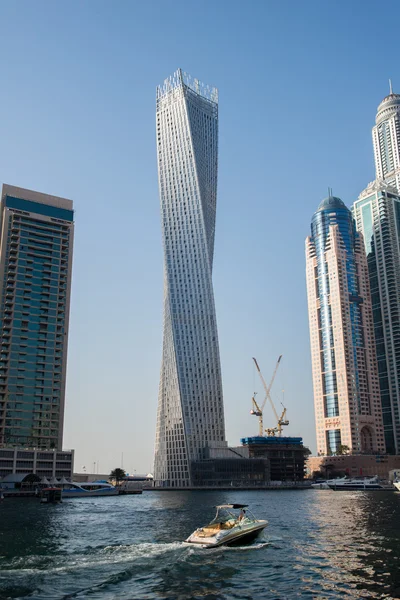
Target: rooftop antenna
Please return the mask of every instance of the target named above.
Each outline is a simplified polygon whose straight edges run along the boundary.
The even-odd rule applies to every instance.
[[[390,78],[389,81],[390,95],[394,94],[393,93],[392,86],[392,82]]]

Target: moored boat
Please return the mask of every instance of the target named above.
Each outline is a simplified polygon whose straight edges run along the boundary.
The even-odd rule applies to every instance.
[[[318,480],[311,484],[311,488],[316,489],[324,489],[326,490],[331,489],[329,485],[337,484],[343,482],[347,478],[336,478],[338,479],[324,480]]]
[[[230,545],[246,543],[256,538],[263,529],[268,525],[268,521],[256,519],[252,512],[247,509],[249,505],[237,504],[227,504],[217,506],[217,512],[215,517],[209,524],[197,529],[187,539],[184,543],[201,545],[202,547],[211,548],[223,545]],[[231,510],[240,510],[240,514],[237,517]]]
[[[379,480],[378,475],[373,477],[355,478],[346,478],[342,480],[335,480],[327,482],[329,486],[329,488],[335,491],[351,491],[355,490],[372,491],[383,491],[387,490],[389,491],[393,491],[393,487]]]
[[[115,486],[105,482],[96,481],[92,482],[79,483],[73,482],[62,488],[62,498],[76,498],[106,496],[118,495],[119,491]]]

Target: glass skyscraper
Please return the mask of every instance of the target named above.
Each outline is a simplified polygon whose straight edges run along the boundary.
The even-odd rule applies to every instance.
[[[376,117],[376,123],[372,131],[376,173],[376,180],[368,185],[353,206],[353,212],[358,230],[363,234],[369,269],[378,364],[386,444],[387,452],[400,455],[400,95],[391,92],[379,105]]]
[[[341,453],[344,445],[352,454],[385,452],[385,447],[371,304],[367,262],[362,237],[358,234],[350,211],[339,198],[330,196],[322,201],[312,219],[311,234],[306,241],[307,284],[315,411],[318,454],[326,456]]]
[[[164,254],[164,331],[156,435],[154,477],[156,486],[175,487],[189,487],[192,483],[191,462],[205,457],[208,446],[226,446],[225,436],[221,372],[212,279],[217,189],[218,141],[218,92],[179,70],[157,89],[157,113],[156,117],[158,170]]]
[[[368,261],[377,355],[385,435],[387,452],[399,455],[400,447],[400,416],[399,412],[400,384],[400,254],[399,250],[400,218],[400,198],[393,187],[379,179],[368,186],[353,205],[353,212],[358,230],[362,232]]]
[[[390,85],[390,94],[384,98],[378,107],[376,118],[376,125],[372,128],[372,133],[376,173],[376,178],[384,180],[388,184],[393,185],[400,193],[400,95],[393,93]]]
[[[68,335],[74,218],[72,201],[11,186],[3,185],[0,210],[1,229],[0,247],[0,446],[14,446],[62,449]]]

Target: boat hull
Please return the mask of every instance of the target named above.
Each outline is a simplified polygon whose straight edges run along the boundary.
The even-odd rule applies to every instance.
[[[318,490],[322,489],[326,490],[330,489],[328,484],[326,482],[322,482],[320,483],[316,483],[311,485],[311,488],[314,489],[318,489]]]
[[[331,490],[336,491],[392,491],[392,488],[383,486],[379,484],[364,485],[352,484],[345,485],[343,484],[339,484],[335,485],[333,484],[329,486]]]
[[[228,542],[224,545],[230,546],[233,546],[245,544],[250,542],[256,539],[261,532],[266,526],[266,525],[262,527],[261,527],[249,532],[234,540],[230,542]]]
[[[62,494],[62,498],[85,498],[89,497],[110,496],[114,496],[119,494],[119,490],[99,490],[77,491],[73,491],[63,490]]]
[[[210,537],[209,538],[198,536],[194,533],[187,539],[185,543],[198,545],[207,548],[212,548],[225,545],[228,546],[240,545],[244,543],[247,543],[255,539],[268,524],[268,521],[259,521],[257,524],[240,529],[238,528],[234,531],[229,531],[222,538],[217,539]]]

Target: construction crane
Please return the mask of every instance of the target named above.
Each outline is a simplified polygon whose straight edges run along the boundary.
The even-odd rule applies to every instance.
[[[282,427],[289,425],[289,421],[286,418],[286,408],[284,407],[283,411],[280,417],[279,417],[274,404],[271,398],[270,393],[273,384],[282,356],[280,355],[276,364],[269,386],[267,386],[258,364],[257,360],[253,356],[253,360],[255,364],[264,388],[266,394],[261,408],[256,401],[255,397],[256,393],[252,398],[253,409],[250,412],[251,414],[259,417],[259,435],[264,436],[263,413],[267,399],[269,399],[272,408],[276,419],[277,424],[276,427],[266,429],[267,436],[275,436],[276,432],[280,436],[282,432]]]

